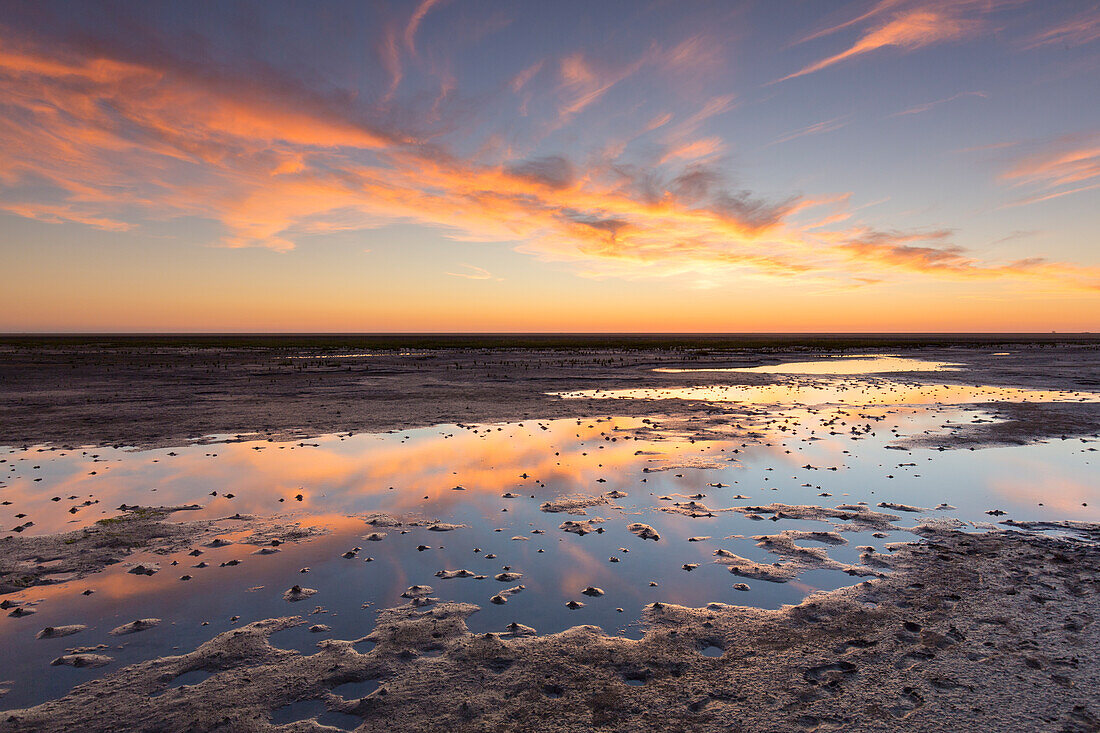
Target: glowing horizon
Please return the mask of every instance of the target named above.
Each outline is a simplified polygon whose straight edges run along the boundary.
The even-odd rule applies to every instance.
[[[417,332],[1070,332],[1100,330],[1100,123],[1092,106],[1100,62],[1100,9],[1014,0],[878,0],[815,8],[739,3],[726,6],[623,3],[542,5],[425,0],[410,3],[221,5],[37,3],[11,7],[0,24],[0,250],[6,273],[0,332]]]

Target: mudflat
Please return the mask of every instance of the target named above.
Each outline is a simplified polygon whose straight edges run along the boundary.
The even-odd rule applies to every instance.
[[[1094,454],[1100,439],[1100,344],[1089,337],[882,337],[844,340],[709,337],[667,342],[644,338],[456,342],[423,337],[258,342],[247,339],[7,339],[0,360],[0,530],[0,638],[10,651],[0,666],[0,731],[112,730],[595,730],[1100,730],[1100,631],[1100,493]]]
[[[592,400],[563,400],[553,395],[567,391],[738,383],[752,385],[779,382],[782,375],[699,372],[690,374],[653,371],[660,368],[750,367],[872,351],[961,364],[962,371],[922,374],[929,383],[990,385],[1059,390],[1100,390],[1100,336],[763,336],[479,336],[376,336],[362,337],[172,337],[0,337],[0,417],[6,443],[165,445],[210,434],[283,435],[391,430],[439,424],[585,416],[603,413],[607,406]],[[976,431],[976,442],[1027,440],[1029,436],[1096,432],[1100,419],[1095,403],[1064,409],[1058,405],[999,406],[1009,420]],[[649,399],[616,404],[617,413],[642,415],[668,407]],[[698,404],[676,404],[677,414],[700,411]]]

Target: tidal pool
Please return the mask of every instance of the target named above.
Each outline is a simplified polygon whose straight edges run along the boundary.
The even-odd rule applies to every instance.
[[[959,371],[962,365],[945,362],[936,362],[918,359],[879,355],[846,356],[800,362],[786,362],[778,364],[749,367],[721,368],[657,368],[652,371],[664,373],[693,373],[706,372],[807,375],[860,375],[899,372],[928,372]]]
[[[931,518],[957,518],[976,532],[999,520],[1098,520],[1094,438],[968,451],[896,450],[897,441],[991,418],[968,403],[1031,399],[1096,399],[1090,394],[841,379],[754,387],[710,387],[659,391],[663,397],[748,403],[754,409],[715,414],[702,432],[696,418],[659,415],[641,418],[609,416],[487,425],[447,425],[380,434],[328,435],[285,441],[215,436],[170,448],[24,446],[0,448],[0,527],[30,535],[69,531],[118,514],[118,505],[203,505],[177,520],[210,519],[242,514],[285,517],[327,533],[262,556],[227,530],[223,547],[202,547],[203,555],[135,553],[128,561],[86,578],[39,586],[4,596],[36,612],[21,618],[0,615],[2,707],[22,707],[64,694],[73,685],[133,662],[187,650],[238,624],[275,616],[304,615],[307,625],[274,634],[272,644],[310,653],[321,638],[357,639],[372,630],[375,610],[403,603],[401,593],[412,584],[431,585],[437,598],[475,603],[483,609],[469,619],[473,631],[498,631],[514,620],[548,634],[582,623],[637,638],[642,604],[658,600],[695,606],[715,601],[771,608],[799,601],[811,592],[861,581],[837,569],[809,568],[785,584],[737,577],[713,561],[718,548],[764,564],[785,560],[758,546],[753,537],[791,530],[833,530],[837,522],[772,519],[724,511],[693,517],[664,510],[693,500],[715,510],[748,505],[859,505],[900,517],[888,530],[841,529],[846,544],[826,546],[830,559],[858,565],[861,545],[886,553],[888,543],[917,539],[903,528]],[[452,531],[434,532],[424,527],[373,528],[362,518],[372,512],[418,516],[465,525]],[[66,648],[103,646],[112,663],[99,669],[49,666]],[[544,512],[539,505],[563,496],[619,493],[579,515]],[[126,637],[110,636],[110,629],[137,618],[160,618],[161,625]],[[84,623],[86,630],[58,639],[35,639],[40,628]],[[287,603],[282,592],[297,582],[319,592],[305,601]],[[560,530],[563,521],[604,518],[583,536]],[[627,528],[636,521],[654,527],[661,540],[643,540]],[[157,563],[162,570],[148,577],[127,572],[138,562]],[[585,395],[654,398],[648,389]],[[461,569],[486,577],[441,579],[436,572]],[[491,596],[524,585],[501,606],[489,602]],[[522,576],[504,582],[493,578],[505,568]],[[380,542],[364,539],[374,530],[387,533]],[[597,597],[581,594],[590,585],[605,591]],[[317,634],[306,628],[316,623],[330,628]],[[714,432],[715,422],[727,423],[728,432]],[[878,507],[880,502],[920,511]],[[568,600],[586,604],[570,611]]]

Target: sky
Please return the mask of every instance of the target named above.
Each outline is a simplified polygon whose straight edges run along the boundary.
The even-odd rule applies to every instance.
[[[1100,331],[1100,2],[1048,0],[848,0],[497,2],[434,0],[411,2],[10,2],[0,15],[0,332],[203,331],[373,332],[390,331],[711,332]]]

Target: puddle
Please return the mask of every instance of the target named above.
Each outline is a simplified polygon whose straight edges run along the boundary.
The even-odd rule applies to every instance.
[[[380,687],[381,681],[376,679],[345,683],[331,689],[331,691],[335,694],[347,700],[356,700],[366,696],[373,692]]]
[[[280,707],[271,712],[271,722],[275,725],[283,725],[308,719],[314,719],[321,725],[349,731],[353,730],[364,722],[359,717],[335,711],[329,711],[321,700],[304,700]]]
[[[185,686],[196,685],[211,677],[214,673],[207,670],[193,670],[177,676],[168,684],[167,689],[173,689]]]

